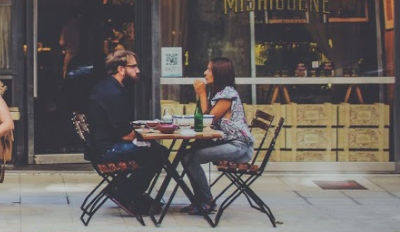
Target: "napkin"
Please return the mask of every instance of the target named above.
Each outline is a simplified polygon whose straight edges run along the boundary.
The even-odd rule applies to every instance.
[[[151,143],[146,141],[139,141],[135,138],[132,142],[133,144],[139,147],[151,147]]]

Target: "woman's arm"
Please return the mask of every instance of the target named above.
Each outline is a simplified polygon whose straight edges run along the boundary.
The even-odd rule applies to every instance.
[[[211,110],[209,104],[207,97],[206,90],[206,86],[204,82],[197,80],[196,79],[193,85],[195,91],[199,98],[203,114],[209,113],[210,114],[215,115],[214,121],[215,120],[217,120],[223,117],[226,118],[230,119],[231,114],[231,110],[230,110],[232,102],[232,100],[228,99],[224,99],[218,100],[214,107]]]
[[[231,108],[232,100],[226,99],[222,99],[218,100],[214,107],[211,109],[210,114],[215,115],[214,121],[215,120],[217,120],[221,118],[225,118],[230,119],[231,115]]]
[[[5,134],[14,129],[14,123],[11,117],[8,107],[6,103],[3,99],[4,98],[0,97],[0,137],[4,136]]]
[[[199,80],[195,80],[193,85],[196,93],[199,98],[201,107],[203,114],[204,114],[208,113],[209,109],[209,105],[207,97],[206,88],[206,86],[204,82]]]

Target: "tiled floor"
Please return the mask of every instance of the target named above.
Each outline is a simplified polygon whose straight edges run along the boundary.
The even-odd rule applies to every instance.
[[[284,222],[276,228],[272,227],[266,216],[250,208],[245,198],[239,198],[224,214],[218,227],[213,230],[202,217],[185,215],[178,212],[179,208],[188,203],[182,192],[178,191],[172,207],[160,228],[154,227],[149,218],[145,218],[147,226],[143,227],[132,217],[128,215],[109,201],[99,210],[86,228],[80,221],[80,205],[85,196],[95,185],[99,181],[99,177],[93,172],[78,171],[71,172],[63,171],[8,171],[4,184],[0,184],[0,232],[74,232],[87,231],[100,232],[169,231],[173,232],[222,231],[294,231],[298,232],[305,231],[327,231],[400,232],[400,175],[383,174],[379,175],[333,174],[307,174],[267,173],[254,184],[254,188],[264,200],[272,209],[278,221]],[[315,180],[355,180],[368,190],[323,190],[314,183]]]

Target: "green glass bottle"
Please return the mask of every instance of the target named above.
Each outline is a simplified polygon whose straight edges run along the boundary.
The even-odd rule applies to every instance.
[[[201,108],[200,100],[197,100],[196,106],[194,114],[194,130],[197,132],[202,132],[203,130],[203,114]]]

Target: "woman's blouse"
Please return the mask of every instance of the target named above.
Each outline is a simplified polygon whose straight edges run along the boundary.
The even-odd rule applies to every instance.
[[[247,124],[244,109],[238,93],[235,88],[228,86],[222,90],[216,93],[214,97],[211,100],[211,106],[214,107],[218,100],[224,99],[231,100],[231,119],[222,118],[217,120],[214,124],[216,127],[224,132],[223,140],[228,141],[234,140],[238,140],[245,143],[251,147],[254,143],[254,139],[251,133]]]

